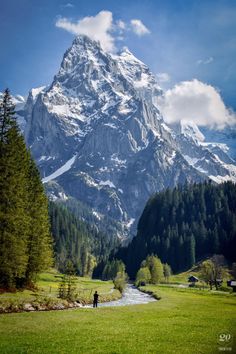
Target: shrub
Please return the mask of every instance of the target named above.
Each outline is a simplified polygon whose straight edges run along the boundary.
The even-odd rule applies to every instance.
[[[121,294],[124,290],[126,286],[127,282],[127,274],[123,272],[118,272],[116,276],[113,281],[115,289],[119,290]]]

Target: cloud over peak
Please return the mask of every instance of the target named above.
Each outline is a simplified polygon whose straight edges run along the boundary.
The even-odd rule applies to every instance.
[[[113,14],[109,11],[104,10],[93,16],[87,16],[77,21],[73,21],[70,19],[64,17],[58,19],[55,24],[57,28],[61,28],[71,33],[76,35],[83,34],[88,36],[92,39],[100,42],[101,45],[104,50],[109,52],[113,52],[116,50],[115,43],[116,40],[122,40],[124,39],[123,35],[128,31],[131,31],[140,37],[146,34],[150,33],[149,29],[143,24],[141,20],[137,19],[132,19],[129,23],[125,23],[122,19],[118,19],[117,21],[113,21]]]
[[[103,49],[107,51],[112,52],[115,50],[114,39],[111,34],[113,23],[113,17],[111,11],[100,11],[97,15],[93,16],[88,16],[81,19],[76,22],[73,22],[66,18],[61,18],[56,21],[56,26],[76,35],[83,34],[88,36],[92,39],[100,42]]]
[[[176,123],[182,120],[192,121],[199,126],[207,126],[211,128],[222,129],[227,125],[231,125],[236,123],[236,114],[228,109],[225,105],[218,91],[212,86],[204,83],[196,79],[189,81],[185,81],[175,85],[173,88],[166,91],[163,97],[158,98],[158,104],[165,120],[169,123]]]
[[[133,32],[139,36],[143,36],[143,35],[151,33],[150,32],[150,30],[143,24],[141,20],[137,19],[132,19],[130,22],[132,30],[133,30]]]

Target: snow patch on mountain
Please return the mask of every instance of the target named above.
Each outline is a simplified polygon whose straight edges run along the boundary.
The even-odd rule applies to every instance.
[[[99,185],[104,186],[109,186],[111,188],[116,188],[114,184],[109,180],[105,180],[107,181],[101,181],[100,180]]]
[[[205,139],[204,135],[202,134],[196,124],[190,121],[182,120],[180,121],[181,131],[181,132],[184,136],[192,138],[196,143],[203,142]]]
[[[50,175],[42,179],[42,182],[45,183],[49,182],[50,181],[55,179],[66,172],[70,170],[75,161],[76,157],[76,155],[75,155],[70,159],[62,166],[53,173]]]
[[[40,87],[39,87],[31,89],[30,93],[32,97],[34,102],[35,102],[37,98],[40,93],[44,92],[47,86],[42,86]]]
[[[213,176],[211,175],[208,177],[218,184],[225,182],[232,181],[235,183],[236,183],[236,177],[235,175],[233,179],[232,176],[227,175],[223,176],[219,175],[217,176]]]
[[[227,153],[229,152],[229,148],[227,144],[223,143],[216,143],[206,142],[202,142],[201,145],[205,147],[210,149],[214,148],[218,148],[217,147],[221,149],[223,152]]]
[[[135,220],[136,219],[132,218],[129,220],[128,221],[126,224],[126,227],[128,228],[132,228],[131,227],[135,221]]]
[[[176,156],[176,152],[174,149],[171,155],[172,156],[167,156],[167,161],[169,165],[172,165],[174,162]]]
[[[24,106],[26,102],[26,101],[25,97],[24,97],[20,95],[17,95],[12,97],[12,101],[15,106],[15,110],[18,111],[24,108]]]
[[[193,158],[187,155],[183,155],[185,159],[189,164],[190,165],[197,169],[200,172],[204,174],[208,174],[206,173],[209,171],[205,170],[199,166],[198,167],[199,162],[200,162],[205,159],[204,158],[200,159],[196,158]]]
[[[42,155],[38,160],[38,162],[45,161],[47,161],[51,159],[54,159],[56,157]]]

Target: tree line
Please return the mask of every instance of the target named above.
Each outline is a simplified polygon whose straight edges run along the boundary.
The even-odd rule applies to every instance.
[[[8,88],[0,98],[0,287],[9,289],[19,287],[32,286],[37,274],[49,266],[52,262],[52,247],[48,214],[47,199],[43,188],[38,170],[25,144],[24,139],[17,125],[14,108]]]

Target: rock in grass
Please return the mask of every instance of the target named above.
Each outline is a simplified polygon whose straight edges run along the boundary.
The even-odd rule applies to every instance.
[[[25,303],[23,306],[23,310],[26,311],[35,311],[35,308],[31,305],[33,304],[28,303]]]

